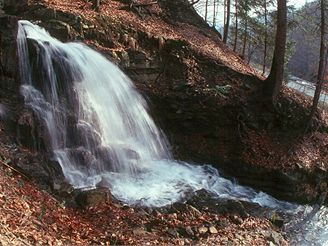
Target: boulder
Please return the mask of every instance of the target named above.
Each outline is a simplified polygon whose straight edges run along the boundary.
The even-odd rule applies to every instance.
[[[64,42],[66,42],[73,39],[77,36],[75,31],[70,25],[65,22],[56,19],[52,19],[48,21],[42,23],[42,25],[51,35]]]
[[[17,125],[17,130],[16,139],[19,144],[30,149],[34,150],[38,149],[36,147],[36,129],[34,116],[32,112],[28,110],[26,110],[21,113],[21,115],[18,120]]]
[[[112,196],[109,190],[104,188],[95,188],[97,189],[89,190],[83,190],[77,191],[78,193],[75,198],[76,203],[78,206],[83,208],[88,207],[95,206],[101,203],[103,203],[111,200],[112,198]]]

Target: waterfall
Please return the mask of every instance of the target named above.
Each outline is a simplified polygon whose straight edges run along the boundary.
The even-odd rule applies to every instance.
[[[63,43],[52,37],[42,28],[27,21],[19,21],[17,40],[21,82],[21,90],[26,106],[34,112],[46,144],[45,148],[55,161],[59,163],[68,182],[77,188],[107,187],[115,197],[130,204],[138,204],[146,206],[164,206],[188,198],[198,190],[205,189],[217,197],[242,200],[285,211],[287,213],[301,215],[299,220],[292,221],[289,226],[290,230],[297,228],[300,233],[296,235],[295,244],[317,240],[321,246],[328,240],[328,231],[324,228],[328,221],[321,216],[328,214],[328,210],[324,206],[316,210],[309,206],[300,206],[277,200],[267,194],[236,184],[229,180],[221,177],[216,169],[208,165],[194,165],[174,160],[170,151],[170,147],[163,133],[157,127],[149,114],[146,102],[138,92],[129,78],[115,65],[100,54],[81,43]]]
[[[74,43],[64,44],[50,36],[45,30],[26,21],[20,21],[17,40],[20,60],[19,64],[23,86],[21,92],[25,99],[25,103],[33,109],[45,124],[49,134],[50,147],[53,151],[54,157],[60,164],[67,178],[73,184],[79,187],[81,175],[87,178],[91,175],[107,170],[134,175],[139,169],[148,164],[153,160],[170,159],[171,155],[165,138],[147,112],[147,106],[145,101],[137,92],[129,78],[114,65],[98,53],[82,44]],[[29,46],[35,48],[34,60],[30,61]],[[70,140],[71,132],[76,132],[78,143],[74,143]],[[84,167],[78,167],[80,163],[76,163],[86,158],[92,163],[82,163]],[[69,114],[74,119],[67,123]]]
[[[198,166],[176,161],[172,158],[169,145],[163,133],[158,129],[153,120],[149,115],[146,102],[138,92],[129,78],[116,66],[99,53],[80,43],[63,43],[49,35],[44,29],[27,21],[19,21],[19,26],[17,39],[19,58],[20,75],[22,80],[21,93],[24,97],[26,106],[32,109],[42,126],[43,131],[42,135],[46,138],[47,149],[62,168],[66,179],[76,188],[103,186],[109,187],[114,195],[123,200],[130,203],[140,203],[153,206],[162,206],[180,200],[198,190],[203,189],[211,190],[222,197],[231,197],[254,201],[264,205],[275,206],[280,203],[264,193],[258,193],[251,189],[233,184],[231,181],[222,178],[214,168],[206,165]]]

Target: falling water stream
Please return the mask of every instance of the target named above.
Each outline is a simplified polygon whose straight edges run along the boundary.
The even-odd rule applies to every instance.
[[[129,204],[158,207],[168,205],[188,198],[198,190],[205,189],[216,197],[247,201],[295,215],[295,220],[288,225],[295,234],[295,244],[312,245],[323,245],[328,239],[328,231],[326,227],[328,211],[325,207],[300,206],[278,200],[264,193],[237,184],[220,176],[216,169],[208,165],[194,165],[174,160],[164,134],[156,126],[148,111],[146,102],[137,91],[129,78],[115,65],[100,54],[81,43],[63,43],[52,37],[42,28],[27,21],[20,21],[17,38],[20,70],[22,83],[21,92],[25,100],[25,105],[33,110],[39,121],[44,135],[49,140],[46,148],[60,165],[67,180],[76,188],[84,188],[107,187],[115,197]]]

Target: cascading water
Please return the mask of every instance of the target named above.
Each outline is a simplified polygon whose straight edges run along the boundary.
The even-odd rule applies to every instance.
[[[262,192],[257,192],[250,188],[241,186],[219,176],[217,170],[208,165],[198,166],[175,161],[172,157],[167,141],[148,113],[146,102],[136,90],[130,80],[119,68],[95,51],[80,43],[63,43],[53,38],[43,29],[27,21],[20,21],[17,39],[22,84],[21,92],[25,99],[25,104],[32,109],[42,126],[43,135],[50,139],[45,147],[61,166],[67,180],[76,188],[108,187],[114,196],[127,203],[149,206],[164,206],[187,198],[197,190],[204,189],[219,197],[249,201],[260,205],[279,209],[293,213],[306,210],[306,208],[277,200]],[[319,224],[320,216],[316,219],[312,216],[313,226],[304,227],[309,233],[318,231],[313,235],[328,240],[327,232]],[[324,207],[320,212],[327,213]]]

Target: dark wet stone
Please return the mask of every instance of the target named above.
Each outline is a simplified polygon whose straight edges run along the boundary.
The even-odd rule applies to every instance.
[[[270,219],[270,222],[274,225],[280,228],[284,225],[284,220],[279,214],[275,213],[273,213]]]
[[[97,188],[97,189],[81,191],[76,191],[77,194],[75,198],[76,204],[80,207],[86,207],[95,206],[101,203],[107,202],[108,201],[112,199],[112,196],[109,190],[107,189],[101,188]]]

